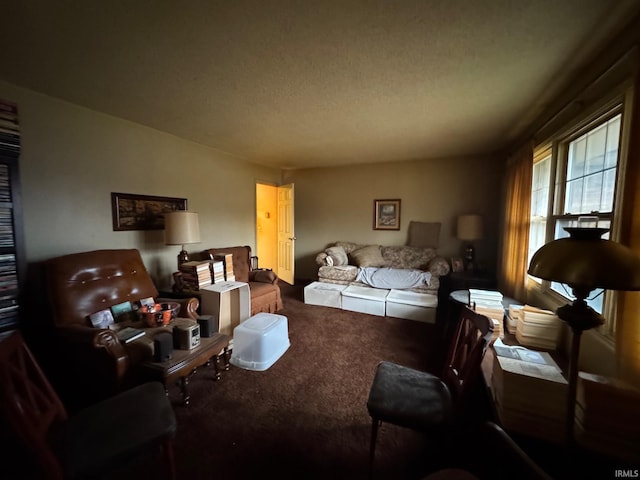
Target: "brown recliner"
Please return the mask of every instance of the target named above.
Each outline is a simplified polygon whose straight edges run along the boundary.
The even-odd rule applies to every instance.
[[[214,255],[225,253],[232,253],[235,281],[248,283],[250,291],[251,301],[251,316],[261,312],[274,313],[283,308],[280,289],[277,275],[271,270],[260,269],[256,268],[257,258],[251,255],[251,248],[248,246],[234,246],[236,247],[213,248],[205,250],[198,255],[200,260],[209,259]]]
[[[45,285],[47,289],[56,344],[56,361],[61,364],[66,383],[71,380],[80,384],[85,399],[94,401],[113,394],[136,383],[132,369],[132,364],[151,354],[121,343],[113,330],[94,328],[88,318],[89,315],[126,301],[134,302],[144,298],[153,297],[158,302],[169,301],[182,303],[179,316],[196,319],[199,302],[196,298],[166,300],[157,298],[158,292],[143,262],[138,249],[113,249],[109,250],[99,250],[70,254],[50,259],[44,262]]]

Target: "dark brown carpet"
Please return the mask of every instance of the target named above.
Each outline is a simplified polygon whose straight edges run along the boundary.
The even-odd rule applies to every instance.
[[[367,395],[377,363],[383,359],[422,369],[428,369],[435,326],[419,322],[375,316],[303,304],[301,287],[284,287],[284,310],[278,313],[287,316],[291,347],[271,368],[263,372],[248,371],[231,366],[219,382],[213,382],[213,371],[206,369],[198,372],[191,381],[192,402],[189,407],[181,406],[177,386],[171,393],[179,425],[175,443],[178,477],[182,479],[207,479],[227,477],[232,479],[265,478],[307,479],[312,478],[363,479],[368,477],[368,453],[371,424],[366,408]],[[379,434],[375,478],[418,478],[432,468],[424,454],[427,445],[420,436],[405,429],[384,424]],[[134,466],[126,476],[133,477],[136,472]]]

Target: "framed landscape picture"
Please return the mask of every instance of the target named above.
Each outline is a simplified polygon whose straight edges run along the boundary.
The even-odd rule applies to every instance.
[[[164,229],[164,214],[174,211],[181,210],[187,210],[187,200],[183,198],[164,197],[111,192],[113,227],[113,231],[142,230],[159,230]]]
[[[400,230],[400,215],[401,199],[376,199],[374,202],[374,221],[373,230]]]

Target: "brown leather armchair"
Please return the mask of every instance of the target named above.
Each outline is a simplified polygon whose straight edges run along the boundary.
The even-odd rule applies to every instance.
[[[236,281],[248,283],[250,291],[251,301],[251,316],[261,312],[273,313],[283,308],[280,289],[278,283],[279,279],[273,271],[257,268],[257,258],[251,255],[251,248],[248,246],[234,246],[236,247],[212,248],[205,250],[199,254],[194,255],[200,260],[210,259],[212,255],[227,253],[233,254],[233,268]]]
[[[133,363],[151,355],[151,351],[132,348],[133,343],[124,347],[113,330],[94,328],[88,319],[89,315],[126,301],[134,302],[152,296],[158,303],[164,300],[157,298],[158,292],[143,262],[138,249],[114,249],[90,251],[66,255],[47,260],[44,264],[45,283],[47,289],[56,344],[56,358],[64,367],[64,376],[71,377],[82,384],[83,393],[96,400],[112,394],[136,383],[131,367]],[[196,319],[199,302],[195,297],[181,300],[172,299],[166,301],[181,302],[180,316]]]

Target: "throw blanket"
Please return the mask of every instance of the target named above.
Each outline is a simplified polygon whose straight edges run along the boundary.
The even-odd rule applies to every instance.
[[[431,273],[417,270],[368,267],[364,267],[359,269],[356,280],[376,288],[393,289],[402,289],[423,287],[430,285]]]

